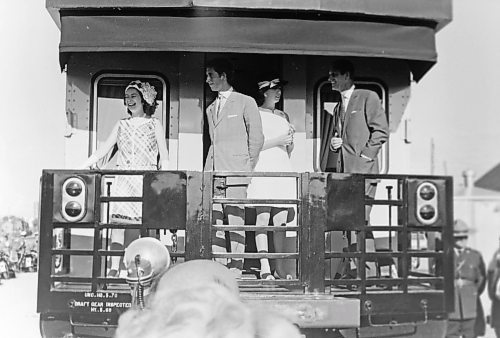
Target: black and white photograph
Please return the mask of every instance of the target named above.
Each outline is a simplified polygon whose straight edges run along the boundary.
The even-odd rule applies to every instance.
[[[500,29],[500,2],[491,0],[65,0],[2,1],[0,5],[2,123],[0,133],[0,337],[31,338],[413,338],[500,338],[500,121]]]

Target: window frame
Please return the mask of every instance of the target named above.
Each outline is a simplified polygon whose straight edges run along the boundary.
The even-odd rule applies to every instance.
[[[325,85],[332,86],[326,77],[319,81],[315,87],[315,99],[314,114],[315,122],[313,126],[314,130],[313,133],[315,139],[314,141],[315,145],[314,164],[314,171],[318,172],[321,171],[320,166],[320,151],[321,141],[320,137],[321,123],[321,114],[322,110],[320,109],[321,99],[321,90]],[[389,124],[388,90],[381,80],[373,79],[360,79],[354,81],[354,85],[372,85],[379,87],[382,94],[382,104]],[[379,163],[379,168],[380,174],[387,174],[389,170],[389,140],[383,144],[381,150],[378,155]]]
[[[152,79],[162,82],[162,97],[163,99],[161,115],[161,120],[165,130],[165,135],[167,146],[169,153],[172,151],[172,147],[171,140],[173,139],[172,128],[167,128],[167,123],[169,123],[167,112],[167,107],[170,107],[170,97],[166,95],[170,93],[169,84],[165,78],[157,74],[145,73],[128,73],[106,72],[100,74],[93,79],[92,88],[92,107],[89,118],[91,122],[89,125],[90,130],[89,141],[89,154],[93,153],[97,148],[98,99],[98,86],[100,81],[104,78],[129,78]]]

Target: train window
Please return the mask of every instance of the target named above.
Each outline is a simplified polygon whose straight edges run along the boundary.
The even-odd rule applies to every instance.
[[[340,100],[340,93],[331,89],[331,85],[327,79],[323,79],[317,87],[316,98],[316,112],[314,130],[316,143],[315,150],[315,171],[334,171],[336,162],[335,153],[331,153],[328,158],[328,162],[321,163],[321,158],[323,153],[328,150],[328,141],[324,139],[328,132],[328,128],[333,125],[333,113],[335,108]],[[362,81],[355,81],[356,88],[361,89],[368,89],[377,93],[381,100],[387,116],[388,116],[387,92],[381,83],[373,81],[360,80]],[[388,173],[388,143],[385,143],[379,155],[380,173]]]
[[[167,114],[168,100],[169,96],[167,84],[165,80],[157,75],[139,74],[107,74],[102,74],[95,79],[93,87],[93,108],[91,116],[91,129],[90,152],[95,151],[101,143],[105,141],[118,120],[128,117],[126,109],[124,105],[124,92],[126,87],[131,81],[136,80],[146,81],[156,88],[158,106],[154,115],[161,121],[166,133],[167,143],[169,149],[169,120]],[[111,167],[115,159],[112,159],[105,167]]]

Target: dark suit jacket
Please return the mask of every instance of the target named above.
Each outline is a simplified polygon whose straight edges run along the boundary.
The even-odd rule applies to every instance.
[[[233,91],[227,99],[217,118],[215,108],[215,101],[207,108],[206,112],[208,120],[209,131],[212,143],[209,150],[205,166],[205,171],[253,171],[257,161],[264,142],[264,136],[262,130],[262,124],[260,114],[256,103],[254,99],[248,96]]]
[[[342,126],[342,135],[343,143],[340,150],[339,162],[337,164],[337,171],[348,173],[379,173],[378,154],[382,145],[387,141],[389,133],[387,118],[385,114],[378,95],[373,91],[362,89],[355,89],[350,98],[345,113],[344,122]],[[339,127],[340,109],[336,115],[336,126]],[[371,161],[361,157],[361,153],[372,160]]]
[[[466,247],[460,255],[455,254],[455,311],[449,315],[449,319],[456,320],[470,319],[477,318],[478,314],[478,309],[479,297],[484,290],[486,285],[486,274],[484,262],[481,255],[478,251]]]

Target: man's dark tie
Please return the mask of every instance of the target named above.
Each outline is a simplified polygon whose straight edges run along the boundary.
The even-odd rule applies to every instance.
[[[343,96],[345,95],[341,95],[341,102],[340,100],[341,105],[340,105],[341,123],[342,129],[346,128],[345,127],[345,122],[346,108],[347,108],[345,104],[346,100],[347,99]]]
[[[345,110],[344,109],[342,100],[343,99],[339,100],[336,112],[336,129],[337,133],[336,137],[341,137],[343,127],[344,127]]]
[[[341,138],[343,134],[343,131],[345,127],[344,123],[345,119],[345,110],[343,102],[342,95],[337,107],[336,116],[336,129],[334,137],[338,137]],[[342,148],[341,146],[338,150],[338,157],[336,167],[336,172],[343,172],[344,168],[343,170],[344,165],[342,157]]]

